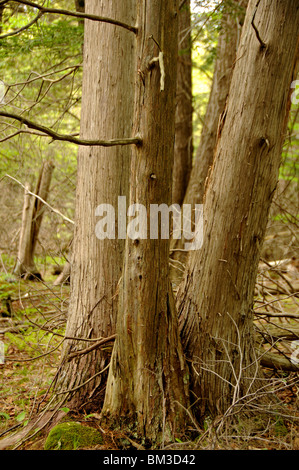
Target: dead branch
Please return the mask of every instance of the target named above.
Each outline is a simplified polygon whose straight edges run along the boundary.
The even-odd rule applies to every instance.
[[[287,327],[274,325],[267,325],[263,331],[260,333],[268,337],[269,335],[271,338],[280,339],[284,339],[290,341],[299,339],[299,326],[297,325],[288,325]]]
[[[259,312],[255,311],[255,315],[271,317],[282,318],[288,318],[299,319],[299,314],[293,313],[284,313],[286,312],[279,313],[267,312],[269,311]]]
[[[292,297],[298,297],[299,293],[298,292],[289,295],[283,298],[279,299],[275,299],[271,301],[264,303],[261,305],[255,308],[254,310],[256,314],[262,314],[258,312],[256,312],[256,310],[274,303],[288,299]],[[284,315],[277,315],[280,316],[287,316],[287,314],[282,314]],[[295,318],[298,318],[298,316],[295,316]],[[297,315],[295,314],[292,315],[293,318],[293,315]],[[265,314],[269,312],[264,313]]]
[[[261,361],[261,365],[268,368],[279,370],[290,371],[295,372],[299,372],[299,366],[298,366],[294,364],[286,357],[279,354],[272,353],[268,352],[262,354]]]
[[[7,117],[7,118],[14,119],[25,125],[29,128],[37,130],[43,133],[43,136],[50,137],[54,140],[63,141],[73,143],[77,145],[90,146],[99,146],[108,147],[120,145],[141,145],[142,141],[139,137],[131,138],[118,139],[104,140],[87,140],[81,139],[71,136],[64,135],[57,133],[51,129],[34,122],[22,116],[11,113],[0,111],[0,116]]]

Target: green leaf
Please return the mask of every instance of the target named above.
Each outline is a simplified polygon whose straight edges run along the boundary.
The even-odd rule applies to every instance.
[[[17,421],[20,422],[21,422],[25,419],[26,413],[27,412],[23,411],[21,412],[20,412],[16,418]]]
[[[7,413],[3,412],[0,412],[0,417],[3,417],[5,419],[10,419],[10,417]]]
[[[67,413],[71,410],[69,408],[65,407],[64,407],[60,409],[66,413]]]

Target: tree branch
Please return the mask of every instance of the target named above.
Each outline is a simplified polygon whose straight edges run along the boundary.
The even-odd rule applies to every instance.
[[[273,369],[278,370],[290,371],[297,372],[299,371],[299,366],[296,366],[298,365],[292,363],[289,359],[280,355],[273,353],[267,352],[263,354],[261,358],[261,362],[262,366]]]
[[[142,141],[139,137],[107,140],[87,140],[76,138],[76,137],[59,134],[47,127],[43,126],[17,114],[0,111],[0,116],[7,117],[7,118],[14,119],[27,126],[28,128],[37,130],[43,133],[44,136],[50,136],[53,140],[64,141],[69,142],[77,145],[90,146],[99,146],[108,147],[120,145],[141,145]]]
[[[14,0],[15,3],[17,3],[29,6],[36,8],[40,11],[42,15],[48,13],[68,16],[85,19],[88,19],[92,21],[98,21],[112,24],[123,28],[137,34],[138,30],[136,27],[127,24],[120,21],[109,18],[91,14],[71,11],[62,9],[52,8],[48,8],[31,1],[27,0]],[[0,0],[0,6],[10,2],[10,0]]]
[[[282,318],[288,318],[299,319],[299,314],[293,313],[283,313],[285,312],[279,313],[275,313],[264,311],[261,312],[255,311],[255,315],[271,317]]]

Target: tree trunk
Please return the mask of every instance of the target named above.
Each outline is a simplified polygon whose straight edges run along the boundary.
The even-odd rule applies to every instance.
[[[177,84],[176,107],[176,113],[175,144],[173,174],[172,203],[182,204],[188,183],[192,166],[192,156],[193,152],[192,135],[192,115],[193,111],[192,102],[192,86],[191,31],[190,0],[187,0],[178,14],[178,24],[179,32],[178,36],[179,42],[178,46],[179,52],[177,66]]]
[[[72,249],[71,276],[71,291],[69,311],[66,332],[66,336],[93,339],[110,336],[115,332],[117,305],[117,288],[121,275],[123,258],[124,240],[106,238],[99,240],[96,235],[96,225],[99,220],[96,214],[96,208],[101,204],[110,204],[113,208],[117,208],[118,196],[128,196],[128,179],[131,150],[129,146],[125,147],[80,147],[78,155],[75,228]],[[106,139],[131,137],[134,102],[134,77],[135,39],[134,34],[114,25],[85,20],[83,85],[82,98],[81,137],[85,139]],[[69,339],[64,346],[56,390],[60,392],[80,387],[71,393],[69,404],[77,408],[94,409],[98,410],[101,405],[105,383],[105,374],[100,373],[108,364],[111,352],[95,349],[88,354],[76,356],[69,360],[69,354],[85,349],[87,343]],[[86,8],[88,13],[110,17],[135,24],[135,0],[110,1],[94,0],[87,3]],[[83,388],[82,383],[89,381]]]
[[[261,247],[264,237],[269,209],[277,181],[290,104],[290,85],[295,76],[298,54],[299,4],[292,0],[262,1],[251,0],[248,7],[227,104],[219,131],[214,161],[205,196],[204,207],[204,237],[202,249],[189,255],[186,273],[179,289],[177,300],[183,344],[187,355],[192,364],[192,392],[197,400],[195,407],[200,418],[208,411],[214,415],[225,412],[231,405],[244,404],[244,398],[256,390],[253,377],[258,376],[258,362],[254,350],[252,309],[255,283]]]
[[[190,204],[193,210],[196,204],[202,204],[203,200],[206,179],[213,160],[215,146],[217,138],[217,131],[221,114],[224,110],[226,101],[229,91],[230,84],[237,51],[240,39],[240,34],[245,15],[245,11],[249,0],[238,0],[237,5],[232,6],[230,2],[225,2],[218,42],[217,53],[209,102],[207,108],[199,146],[197,150],[194,165],[192,169],[188,185],[184,195],[183,204]],[[185,238],[171,240],[171,258],[185,264],[186,258],[186,253],[182,251],[174,251],[184,249]],[[172,271],[171,278],[177,282],[182,278],[181,270],[176,268]]]
[[[21,230],[17,262],[14,271],[15,274],[26,278],[42,278],[36,267],[34,261],[34,254],[42,220],[45,208],[43,202],[39,199],[28,194],[29,187],[25,190]],[[34,193],[46,202],[47,199],[54,166],[51,162],[44,162],[40,171],[36,188]]]
[[[177,42],[177,14],[175,1],[141,0],[138,6],[138,18],[139,32],[137,40],[138,72],[139,76],[136,99],[135,126],[143,141],[142,146],[133,149],[131,172],[130,204],[141,204],[146,208],[147,218],[139,231],[146,233],[127,238],[123,276],[120,285],[120,299],[116,339],[109,372],[103,415],[112,425],[137,432],[137,436],[158,444],[165,440],[172,439],[174,434],[184,430],[186,418],[188,372],[184,360],[178,332],[177,318],[170,286],[168,265],[169,239],[149,239],[150,204],[170,204],[171,200],[174,130]]]
[[[20,236],[19,242],[18,255],[16,265],[13,272],[17,275],[24,275],[28,268],[28,272],[37,272],[36,267],[34,261],[32,250],[30,249],[31,245],[31,236],[30,203],[33,197],[28,193],[32,191],[29,183],[26,183],[25,186],[23,207],[22,214],[22,218]]]

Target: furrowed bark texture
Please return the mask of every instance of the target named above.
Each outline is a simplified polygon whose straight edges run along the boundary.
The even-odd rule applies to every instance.
[[[196,154],[194,163],[183,199],[183,204],[191,204],[192,210],[197,203],[202,205],[205,188],[205,184],[209,170],[212,164],[217,137],[217,131],[222,113],[224,112],[225,105],[228,94],[237,51],[240,39],[241,31],[244,20],[248,0],[240,0],[232,5],[228,2],[225,3],[219,36],[217,50],[217,55],[215,65],[211,90],[200,141]],[[183,249],[185,240],[183,235],[181,239],[171,239],[171,250]],[[186,253],[182,252],[171,251],[171,255],[172,259],[185,263],[186,259]],[[171,277],[177,282],[181,277],[180,270],[176,269],[172,271]]]
[[[261,245],[264,237],[269,209],[277,181],[290,104],[290,86],[296,75],[298,56],[299,3],[292,0],[262,0],[258,2],[251,0],[247,11],[222,127],[219,133],[214,161],[205,196],[204,207],[205,222],[203,248],[189,255],[186,273],[179,289],[177,303],[180,318],[181,334],[185,350],[192,365],[192,392],[197,400],[195,407],[199,418],[208,412],[214,415],[227,411],[230,406],[243,403],[246,397],[255,392],[254,377],[258,375],[258,364],[254,350],[252,316],[253,296]]]
[[[115,239],[98,240],[95,231],[96,225],[100,218],[95,216],[96,207],[101,204],[111,204],[117,213],[118,196],[128,196],[128,177],[131,148],[118,146],[113,148],[93,147],[80,147],[78,155],[75,234],[72,249],[71,276],[71,292],[66,334],[73,337],[94,338],[108,337],[115,332],[117,305],[117,286],[121,276],[124,244],[124,240],[117,240],[117,223]],[[133,34],[116,26],[85,20],[83,88],[82,95],[81,137],[86,139],[131,137],[134,102],[134,78],[135,38]],[[105,383],[105,375],[99,375],[93,379],[108,363],[111,352],[97,349],[68,361],[69,354],[86,347],[86,342],[69,340],[65,344],[56,389],[59,392],[78,387],[90,379],[88,383],[71,394],[71,405],[77,407],[84,406],[98,409]],[[111,16],[135,24],[135,0],[110,1],[94,0],[86,3],[86,9],[88,13]]]
[[[175,144],[173,174],[172,203],[182,204],[189,180],[192,165],[193,144],[192,141],[192,85],[191,32],[190,0],[188,0],[179,12],[178,17],[178,26],[179,30],[178,35],[178,48],[179,52],[177,66],[177,83],[175,131]]]
[[[117,327],[117,335],[109,372],[103,415],[123,429],[126,424],[141,437],[156,443],[173,438],[173,434],[184,429],[186,420],[187,392],[188,374],[184,360],[178,332],[177,315],[175,311],[168,273],[169,239],[150,239],[149,227],[150,219],[150,204],[170,204],[173,160],[174,122],[176,81],[175,64],[177,53],[176,1],[141,0],[138,7],[138,22],[139,34],[137,40],[138,72],[139,73],[135,113],[135,132],[140,134],[143,140],[143,146],[133,149],[131,176],[130,203],[143,204],[147,209],[147,237],[144,239],[140,236],[133,240],[128,237],[126,243],[124,270],[120,288],[120,304]],[[163,53],[163,64],[152,60],[158,57],[159,53]]]

